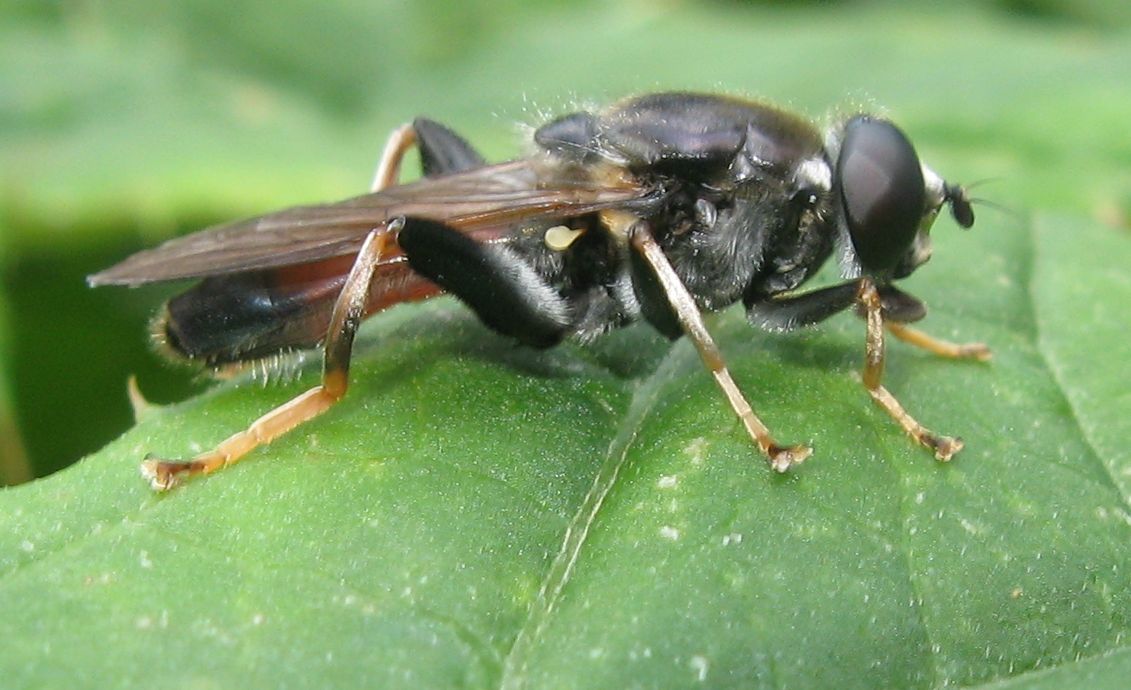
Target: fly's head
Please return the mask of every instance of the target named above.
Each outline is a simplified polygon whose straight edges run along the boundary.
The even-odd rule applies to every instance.
[[[842,129],[835,165],[835,184],[841,233],[849,239],[848,273],[855,275],[865,275],[884,281],[906,277],[931,257],[930,229],[942,206],[949,206],[952,216],[962,228],[973,226],[974,216],[970,201],[962,187],[948,183],[921,162],[913,146],[904,133],[889,121],[860,114],[849,120]]]

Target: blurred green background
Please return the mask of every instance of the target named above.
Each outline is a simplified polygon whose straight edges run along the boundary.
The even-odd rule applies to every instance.
[[[1031,0],[984,2],[540,2],[329,0],[325,2],[188,0],[183,2],[112,2],[4,2],[0,7],[0,480],[10,484],[62,468],[111,440],[131,424],[125,381],[135,373],[146,396],[160,403],[182,398],[207,385],[191,372],[166,365],[150,352],[145,332],[150,315],[176,287],[88,290],[82,279],[137,249],[215,222],[283,206],[350,196],[365,188],[388,130],[420,113],[453,124],[494,159],[519,154],[520,128],[571,108],[650,90],[687,87],[767,98],[818,118],[857,107],[890,108],[934,167],[959,180],[997,178],[977,193],[1023,212],[1030,207],[1076,210],[1126,233],[1131,196],[1131,105],[1127,32],[1131,10],[1126,2]]]

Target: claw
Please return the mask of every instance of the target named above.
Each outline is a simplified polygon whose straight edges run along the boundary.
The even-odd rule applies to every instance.
[[[812,448],[805,445],[801,445],[785,447],[775,445],[766,449],[767,458],[773,470],[782,473],[786,472],[793,466],[801,463],[812,454]]]
[[[934,451],[935,458],[941,462],[947,462],[964,447],[964,441],[958,437],[925,435],[918,439],[921,444]]]
[[[179,485],[184,476],[199,471],[198,464],[191,462],[169,461],[149,457],[139,467],[141,475],[147,480],[154,491],[165,492]]]
[[[992,351],[986,344],[977,342],[958,345],[958,357],[972,359],[984,362],[992,360]]]

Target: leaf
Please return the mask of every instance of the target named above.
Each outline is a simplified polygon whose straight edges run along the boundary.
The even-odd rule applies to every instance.
[[[1131,302],[1131,279],[1120,260],[1128,242],[1128,236],[1112,233],[1080,234],[1080,220],[1072,217],[1042,218],[1035,226],[1035,246],[1038,252],[1034,266],[1033,292],[1040,347],[1051,372],[1064,392],[1072,412],[1097,457],[1102,459],[1114,482],[1125,496],[1131,494],[1131,452],[1124,441],[1131,425],[1125,413],[1131,409],[1131,391],[1121,374],[1131,360],[1131,344],[1126,337],[1131,318],[1122,306]],[[1093,359],[1094,352],[1109,352],[1112,369]]]
[[[1038,211],[1022,221],[979,207],[979,225],[967,234],[940,220],[935,259],[905,285],[932,305],[924,327],[940,337],[985,340],[996,350],[991,364],[947,362],[893,342],[886,377],[889,387],[925,424],[965,437],[968,449],[946,466],[910,444],[859,386],[862,325],[848,315],[807,333],[773,337],[751,330],[736,309],[710,323],[739,383],[782,441],[814,443],[816,455],[787,477],[771,473],[749,445],[688,343],[668,344],[642,328],[615,333],[592,349],[520,350],[494,337],[451,301],[393,310],[362,330],[350,396],[331,412],[226,471],[163,496],[153,495],[135,472],[144,453],[192,454],[317,381],[316,362],[284,386],[239,380],[151,414],[107,448],[53,477],[0,493],[0,677],[5,687],[784,687],[1122,687],[1131,671],[1127,421],[1127,236],[1084,217],[1127,202],[1125,115],[1128,42],[1124,38],[1010,23],[990,15],[866,12],[855,6],[820,14],[800,11],[628,13],[561,10],[500,34],[474,59],[398,76],[351,101],[344,85],[363,84],[373,65],[324,59],[291,57],[288,26],[306,15],[293,7],[226,10],[217,3],[182,10],[156,28],[203,41],[190,61],[161,41],[132,43],[127,10],[106,9],[116,21],[73,22],[73,43],[19,30],[2,48],[20,58],[29,40],[83,78],[46,68],[20,71],[6,115],[31,102],[60,117],[45,128],[18,128],[5,171],[31,156],[13,206],[37,217],[62,204],[64,217],[105,217],[108,208],[169,214],[204,197],[216,208],[281,193],[240,187],[265,166],[290,181],[302,166],[268,166],[250,154],[218,176],[212,158],[243,145],[327,170],[312,176],[333,188],[343,165],[369,166],[360,130],[406,116],[401,107],[371,105],[398,78],[406,98],[445,105],[451,113],[521,112],[525,93],[550,101],[569,89],[593,98],[653,85],[743,88],[815,113],[850,94],[870,93],[896,108],[930,162],[962,179],[1004,173],[1008,179],[985,196]],[[332,50],[354,55],[374,20],[328,7],[342,40]],[[370,124],[330,135],[313,104],[326,94]],[[238,94],[267,83],[264,128],[239,119]],[[72,100],[74,82],[118,99],[88,122]],[[240,54],[239,27],[280,16],[259,53]],[[103,359],[88,355],[58,379],[35,379],[61,397]],[[125,117],[141,94],[154,97],[137,120]],[[74,414],[51,414],[57,433],[66,434]],[[274,65],[258,82],[240,71]],[[116,196],[97,189],[109,180],[128,191]],[[302,73],[293,85],[282,75],[288,62]]]
[[[0,494],[0,609],[5,610],[0,668],[13,687],[68,684],[274,686],[299,673],[327,684],[425,687],[678,686],[702,680],[714,686],[898,686],[977,685],[1044,669],[1126,667],[1129,584],[1126,454],[1107,454],[1094,429],[1126,429],[1127,402],[1073,406],[1074,386],[1060,384],[1061,334],[1105,328],[1103,311],[1064,308],[1097,296],[1045,290],[1045,276],[1102,250],[1100,268],[1131,260],[1126,240],[1075,218],[1039,218],[1031,229],[992,227],[950,238],[915,291],[942,296],[930,322],[940,334],[970,333],[995,344],[993,365],[946,362],[894,346],[888,384],[923,420],[964,434],[969,448],[950,465],[940,465],[907,441],[853,380],[862,328],[850,317],[820,331],[775,338],[753,333],[733,311],[714,324],[737,377],[781,436],[815,443],[817,455],[790,476],[776,476],[757,458],[686,342],[669,346],[636,329],[594,353],[571,348],[535,354],[499,342],[449,302],[374,323],[355,362],[355,387],[333,412],[221,474],[157,497],[133,473],[144,452],[192,453],[312,382],[315,371],[282,388],[232,384],[151,415],[104,451],[49,481]],[[1090,370],[1115,372],[1127,362],[1123,347],[1090,350]],[[1033,248],[1070,230],[1076,241],[1061,243],[1052,260]],[[977,257],[992,270],[961,273]]]

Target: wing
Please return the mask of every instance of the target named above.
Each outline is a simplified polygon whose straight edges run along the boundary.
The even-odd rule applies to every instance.
[[[210,228],[135,254],[115,266],[88,277],[90,286],[129,285],[219,275],[307,263],[356,253],[367,234],[401,216],[417,216],[442,221],[484,241],[502,236],[516,224],[524,221],[575,216],[648,198],[648,189],[631,182],[599,183],[587,180],[551,179],[534,160],[519,160],[440,177],[428,178],[330,204],[297,207]]]

